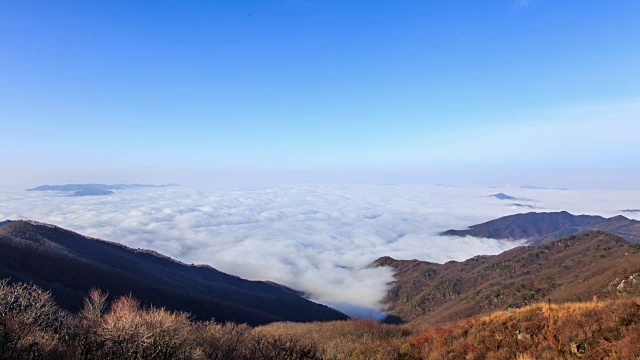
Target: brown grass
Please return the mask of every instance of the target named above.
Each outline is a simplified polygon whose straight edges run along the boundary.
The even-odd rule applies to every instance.
[[[521,359],[640,359],[640,298],[627,298],[615,301],[579,302],[554,305],[542,303],[464,320],[442,327],[419,331],[414,327],[383,324],[368,320],[355,320],[320,323],[277,323],[255,328],[240,324],[193,321],[188,314],[152,307],[144,308],[132,297],[121,297],[107,305],[107,295],[97,290],[91,291],[80,314],[71,314],[59,309],[48,292],[27,284],[10,284],[0,280],[0,359],[267,359]]]
[[[616,301],[567,303],[559,305],[538,304],[515,310],[497,312],[486,316],[461,321],[445,327],[428,330],[415,340],[414,346],[422,359],[512,359],[516,358],[555,359],[577,358],[586,359],[637,359],[640,355],[640,299],[626,299]]]
[[[370,320],[357,319],[359,320],[308,323],[304,324],[298,323],[276,323],[259,327],[256,331],[269,334],[278,334],[303,339],[307,339],[316,344],[326,359],[393,359],[412,358],[411,353],[413,349],[410,344],[410,337],[411,333],[407,328],[394,325],[383,324]]]
[[[631,296],[640,296],[640,282],[637,277],[640,272],[640,254],[632,244],[617,236],[601,232],[592,232],[568,237],[539,247],[519,247],[494,256],[475,257],[462,262],[451,261],[444,264],[437,264],[414,260],[394,260],[390,258],[379,259],[377,264],[394,267],[396,280],[386,299],[391,304],[388,311],[408,322],[418,322],[427,327],[440,326],[459,320],[510,308],[522,308],[551,298],[557,303],[592,300],[595,294],[601,299],[610,299]]]

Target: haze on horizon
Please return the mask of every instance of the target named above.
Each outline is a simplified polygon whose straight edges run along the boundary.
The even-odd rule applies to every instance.
[[[308,183],[448,183],[464,185],[538,185],[551,187],[637,189],[640,182],[640,46],[640,2],[505,0],[491,2],[439,1],[316,1],[312,0],[184,2],[52,1],[9,0],[0,2],[0,149],[3,155],[1,185],[33,186],[46,183],[99,182],[181,183],[190,185]]]

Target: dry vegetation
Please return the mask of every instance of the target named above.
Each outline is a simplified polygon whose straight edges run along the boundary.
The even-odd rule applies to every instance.
[[[411,343],[412,333],[407,327],[379,323],[374,320],[360,320],[308,323],[276,323],[260,327],[255,330],[262,333],[274,335],[278,334],[290,337],[311,339],[325,359],[413,359],[413,348]]]
[[[615,301],[568,303],[560,305],[536,304],[522,309],[498,312],[482,317],[464,320],[445,327],[428,330],[415,340],[414,345],[420,357],[426,359],[566,359],[574,358],[589,359],[636,359],[640,357],[640,298]]]
[[[430,327],[439,326],[466,318],[509,308],[521,308],[550,298],[559,303],[591,300],[595,294],[601,299],[624,296],[640,296],[640,283],[637,279],[640,272],[640,252],[637,248],[638,244],[632,244],[618,236],[602,232],[592,232],[568,237],[549,244],[535,247],[519,247],[494,256],[478,256],[462,262],[451,261],[444,264],[437,264],[414,260],[394,260],[388,257],[379,259],[378,264],[394,267],[396,280],[386,299],[390,305],[389,310],[407,322],[420,322]]]
[[[138,301],[130,297],[122,297],[113,302],[107,310],[106,295],[96,290],[91,292],[82,311],[76,315],[65,312],[56,306],[49,293],[34,286],[20,283],[11,285],[5,280],[0,283],[0,358],[5,359],[289,359],[322,359],[314,343],[293,337],[260,332],[248,326],[229,323],[219,324],[212,322],[193,322],[187,314],[156,308],[141,309]]]
[[[0,358],[9,359],[298,359],[564,359],[640,359],[640,298],[623,298],[613,301],[568,303],[559,305],[537,304],[520,309],[497,312],[484,316],[464,320],[442,327],[419,331],[417,327],[382,324],[368,320],[355,320],[318,323],[276,323],[255,328],[237,324],[193,321],[188,314],[157,308],[143,308],[133,297],[121,297],[108,305],[106,295],[95,289],[90,293],[81,312],[75,315],[60,309],[47,292],[28,284],[10,284],[5,280],[0,282]]]

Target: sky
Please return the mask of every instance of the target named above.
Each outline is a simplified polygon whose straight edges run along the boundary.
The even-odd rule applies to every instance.
[[[450,183],[466,185],[515,185],[532,183],[550,187],[637,189],[640,183],[640,45],[639,0],[601,1],[501,0],[483,1],[380,1],[376,0],[186,1],[56,1],[4,0],[0,2],[0,151],[4,168],[0,184],[25,186],[71,182],[144,182],[193,184],[354,183]]]

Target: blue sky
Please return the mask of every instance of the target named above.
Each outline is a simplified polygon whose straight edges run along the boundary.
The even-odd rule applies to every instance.
[[[0,2],[0,147],[6,172],[1,183],[96,181],[215,182],[220,180],[263,179],[271,181],[442,182],[494,185],[533,182],[556,186],[637,188],[640,178],[640,45],[640,1],[545,1],[541,0],[465,1],[322,1],[300,0],[264,1],[4,1]]]

